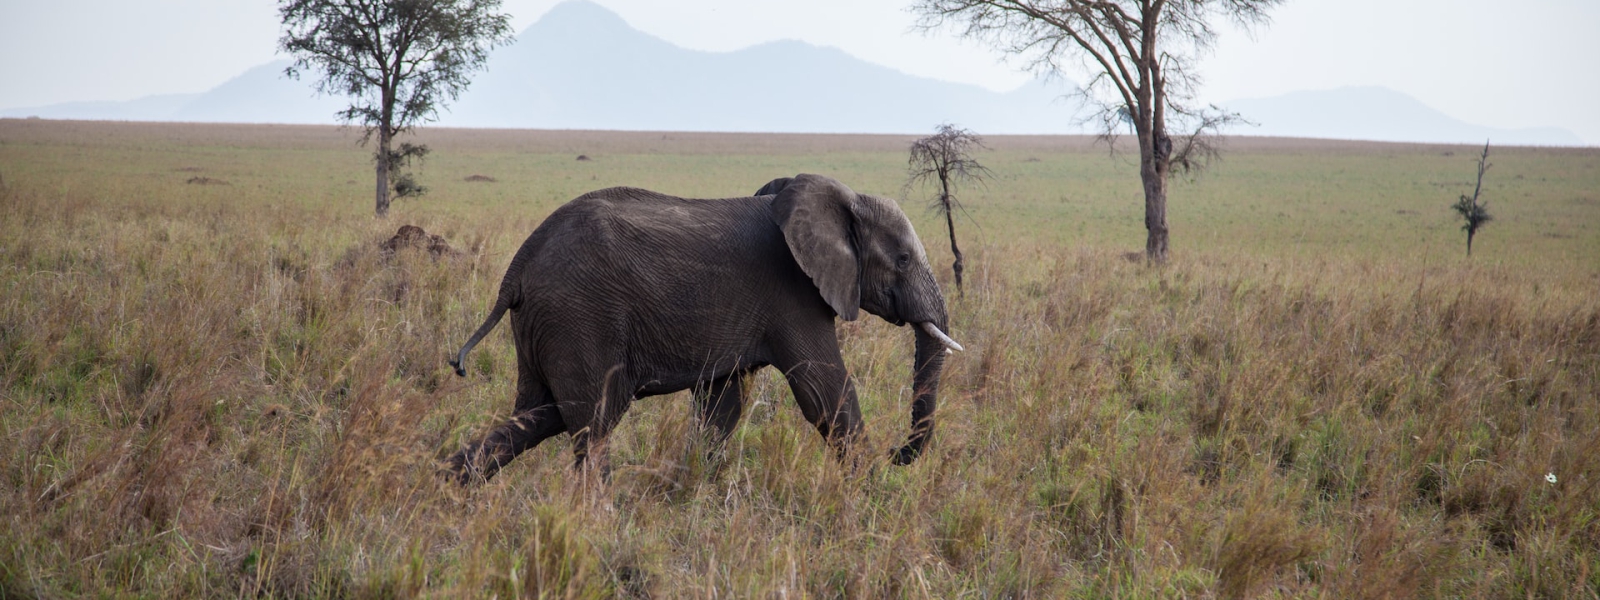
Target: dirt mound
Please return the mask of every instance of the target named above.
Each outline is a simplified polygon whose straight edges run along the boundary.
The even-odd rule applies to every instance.
[[[471,182],[497,182],[495,178],[489,176],[478,174],[473,174],[464,178],[464,181]]]
[[[194,176],[186,180],[186,184],[207,185],[230,185],[227,181],[219,179],[202,176]]]
[[[380,248],[385,257],[389,257],[402,248],[411,247],[425,250],[435,258],[443,256],[454,256],[461,253],[449,245],[447,241],[441,235],[429,234],[422,228],[414,225],[405,225],[400,227],[396,234],[388,240],[380,244]]]
[[[589,156],[581,154],[576,157],[577,162],[578,161],[588,161],[592,160]]]

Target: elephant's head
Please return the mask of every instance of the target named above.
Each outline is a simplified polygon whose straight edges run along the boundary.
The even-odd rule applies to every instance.
[[[862,309],[897,325],[914,324],[916,339],[912,432],[907,444],[895,452],[896,464],[907,464],[918,457],[932,432],[939,376],[947,348],[960,350],[961,346],[947,336],[948,318],[945,302],[921,243],[905,214],[891,200],[857,193],[836,180],[820,175],[800,174],[782,188],[773,199],[773,214],[799,266],[811,279],[829,306],[844,320],[855,320]]]

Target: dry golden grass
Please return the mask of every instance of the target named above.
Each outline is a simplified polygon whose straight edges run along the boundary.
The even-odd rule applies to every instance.
[[[400,203],[389,222],[370,218],[370,169],[350,133],[327,128],[0,121],[0,597],[142,596],[479,597],[1597,597],[1600,568],[1600,150],[1505,149],[1487,182],[1497,216],[1467,261],[1446,206],[1470,174],[1470,152],[1430,146],[1242,140],[1217,172],[1174,191],[1174,261],[1157,269],[1121,257],[1141,245],[1133,171],[1080,138],[994,138],[988,160],[1002,177],[967,196],[975,224],[966,297],[952,300],[952,329],[969,350],[948,362],[935,445],[915,465],[842,473],[774,375],[756,378],[745,420],[721,456],[707,456],[682,395],[638,403],[615,436],[610,484],[575,480],[564,437],[546,442],[480,489],[460,490],[437,476],[438,461],[510,410],[514,352],[502,326],[475,356],[468,379],[456,379],[444,362],[487,311],[507,256],[548,211],[581,191],[624,182],[694,197],[745,195],[772,177],[804,170],[832,173],[861,190],[896,193],[906,138],[501,131],[427,131],[436,153],[422,174],[434,196]],[[840,326],[875,452],[907,434],[911,334],[872,318]],[[377,246],[405,222],[445,235],[464,255],[437,259],[416,250],[385,258]],[[942,268],[949,262],[930,215],[909,209]],[[186,185],[199,175],[230,185]]]

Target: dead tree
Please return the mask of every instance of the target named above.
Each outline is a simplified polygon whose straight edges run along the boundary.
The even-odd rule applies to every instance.
[[[1471,255],[1472,243],[1477,230],[1492,219],[1487,209],[1487,202],[1480,201],[1484,173],[1493,165],[1486,162],[1489,151],[1489,144],[1487,140],[1478,162],[1477,173],[1477,182],[1473,193],[1470,197],[1462,194],[1452,208],[1466,221],[1462,228],[1467,233],[1467,256]]]
[[[907,187],[937,182],[939,192],[933,207],[945,218],[954,260],[952,268],[958,293],[964,296],[963,281],[964,258],[959,248],[954,230],[953,211],[961,206],[953,191],[959,182],[981,182],[993,174],[970,155],[975,149],[984,148],[981,138],[968,130],[958,128],[950,124],[940,124],[933,135],[916,140],[911,144],[908,165],[909,173]]]

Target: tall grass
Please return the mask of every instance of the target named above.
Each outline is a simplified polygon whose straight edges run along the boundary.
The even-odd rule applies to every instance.
[[[972,202],[984,241],[972,250],[966,298],[952,301],[952,329],[969,350],[948,362],[935,444],[915,465],[842,472],[773,374],[756,378],[743,423],[721,453],[705,447],[682,394],[638,403],[614,436],[610,483],[578,482],[569,467],[570,442],[558,437],[518,459],[488,486],[462,490],[438,476],[438,461],[504,417],[512,399],[513,351],[502,327],[474,357],[469,379],[454,378],[444,360],[483,317],[510,251],[558,202],[591,188],[628,182],[698,197],[747,194],[773,175],[825,170],[864,190],[893,191],[898,140],[852,138],[488,132],[446,139],[427,172],[436,198],[397,205],[394,222],[368,218],[364,156],[334,129],[45,123],[0,121],[0,478],[0,596],[939,597],[1595,597],[1600,583],[1600,317],[1595,152],[1508,151],[1502,160],[1547,181],[1502,186],[1504,219],[1484,232],[1476,260],[1458,258],[1444,194],[1427,185],[1384,201],[1345,198],[1339,188],[1410,189],[1403,163],[1442,181],[1452,163],[1436,147],[1248,144],[1212,177],[1193,184],[1171,264],[1157,269],[1121,258],[1142,239],[1123,215],[1120,163],[1070,138],[997,140],[1004,177]],[[839,326],[876,452],[908,432],[911,333],[868,318]],[[377,245],[406,221],[447,236],[463,255],[381,254]],[[471,172],[493,175],[498,184],[461,182]],[[930,241],[931,217],[909,209]],[[224,184],[184,184],[197,172]]]

